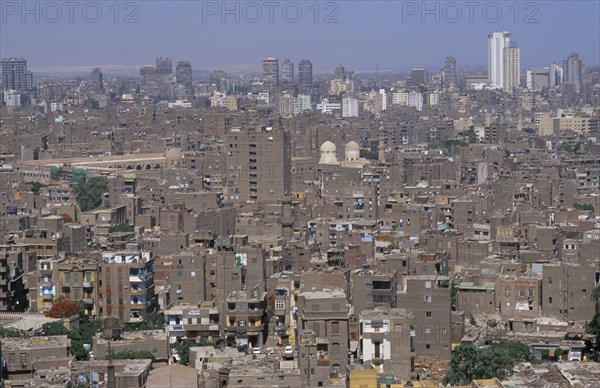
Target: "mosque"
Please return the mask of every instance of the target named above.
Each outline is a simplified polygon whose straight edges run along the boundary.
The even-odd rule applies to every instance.
[[[348,142],[345,146],[344,153],[344,161],[338,162],[336,153],[337,149],[336,145],[330,141],[325,141],[320,148],[320,156],[319,165],[328,166],[338,166],[346,168],[353,168],[360,169],[370,163],[368,160],[360,157],[360,148],[359,144],[353,141]]]

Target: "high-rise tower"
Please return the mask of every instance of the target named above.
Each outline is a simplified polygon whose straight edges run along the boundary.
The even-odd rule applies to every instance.
[[[505,31],[503,32],[493,32],[488,35],[488,81],[493,87],[500,88],[504,88],[504,62],[505,48],[510,47],[510,33]]]

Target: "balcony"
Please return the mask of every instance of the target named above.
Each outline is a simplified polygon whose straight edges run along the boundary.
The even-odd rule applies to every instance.
[[[61,287],[64,289],[70,289],[71,285],[70,286],[70,282],[62,282]]]
[[[83,282],[83,288],[88,288],[86,289],[93,288],[93,284],[90,282]]]
[[[247,312],[248,317],[262,317],[264,313],[264,310],[260,309],[255,309],[253,310],[248,310],[248,314]]]
[[[213,323],[209,324],[184,324],[182,328],[186,331],[207,332],[217,332],[221,329],[220,328],[218,323]]]

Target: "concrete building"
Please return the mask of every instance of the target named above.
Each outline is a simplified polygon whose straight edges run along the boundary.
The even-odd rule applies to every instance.
[[[192,339],[198,339],[202,338],[209,341],[214,342],[222,336],[222,326],[220,322],[220,312],[214,300],[207,302],[202,302],[197,305],[184,303],[177,303],[165,309],[164,313],[166,321],[168,334],[170,343],[174,343],[179,339],[183,338]]]
[[[94,353],[94,357],[99,360],[104,360],[108,354],[109,350],[109,341],[110,343],[110,352],[117,353],[127,351],[146,351],[152,354],[157,362],[167,362],[170,354],[169,343],[167,340],[167,332],[160,330],[140,330],[138,331],[124,332],[123,335],[117,338],[111,337],[105,339],[103,333],[99,333],[94,337],[92,347]]]
[[[354,98],[344,97],[342,100],[342,117],[358,117],[358,100]]]
[[[520,49],[516,47],[506,47],[504,50],[504,62],[503,66],[504,68],[503,87],[504,91],[513,93],[515,89],[519,87],[520,81]]]
[[[2,338],[2,359],[5,370],[8,374],[7,378],[17,380],[29,377],[33,373],[34,369],[48,369],[59,364],[69,363],[72,359],[69,354],[69,348],[72,341],[65,335],[61,336],[41,337],[19,338]]]
[[[504,78],[505,76],[505,49],[510,46],[510,33],[505,31],[503,32],[493,32],[488,35],[488,81],[491,86],[495,88],[503,88],[505,84]]]
[[[298,67],[298,83],[302,86],[312,86],[313,82],[313,74],[312,63],[308,59],[304,59],[299,62]]]
[[[572,53],[563,63],[563,67],[564,75],[563,82],[574,85],[576,93],[580,91],[582,85],[583,69],[583,61],[579,57],[578,53]]]
[[[290,85],[294,83],[294,65],[291,61],[290,59],[284,59],[284,63],[282,64],[281,71],[281,80],[284,85]]]
[[[98,277],[102,282],[100,298],[101,302],[99,310],[101,316],[118,316],[123,322],[140,322],[146,314],[153,311],[158,304],[156,295],[154,293],[154,258],[150,252],[131,250],[118,252],[103,252],[100,267],[102,275]]]
[[[227,188],[225,194],[225,201],[237,203],[254,202],[268,202],[275,203],[282,198],[291,195],[291,151],[290,136],[288,131],[281,129],[275,129],[271,127],[249,127],[244,129],[238,128],[233,128],[227,133],[225,142],[227,155]]]
[[[360,348],[359,357],[364,365],[373,365],[379,373],[391,373],[394,377],[407,381],[411,379],[412,366],[414,365],[414,330],[413,326],[414,316],[411,312],[404,309],[377,308],[373,310],[363,310],[360,314]]]
[[[447,360],[450,356],[451,331],[450,288],[450,279],[446,276],[430,275],[404,276],[402,289],[398,291],[398,298],[397,307],[412,311],[415,317],[415,333],[414,348],[417,356],[429,356]]]
[[[348,310],[346,306],[346,294],[340,290],[329,290],[325,289],[321,291],[303,291],[298,296],[298,308],[299,358],[298,363],[303,380],[311,386],[325,386],[329,384],[331,377],[337,377],[345,373],[345,366],[348,362],[349,345],[348,340]]]
[[[396,307],[396,292],[397,278],[395,272],[382,272],[374,270],[364,269],[348,270],[345,274],[346,278],[348,301],[353,307],[356,314],[360,314],[364,310],[378,308],[392,308]]]
[[[192,97],[194,93],[192,79],[192,67],[189,61],[179,61],[176,66],[176,83],[183,86],[185,93],[185,97],[188,98]]]
[[[590,319],[590,313],[594,308],[591,298],[591,293],[595,286],[600,283],[600,269],[597,267],[591,267],[576,265],[560,264],[556,265],[550,264],[543,264],[542,297],[543,316],[561,319],[576,320],[586,320]]]
[[[533,69],[528,69],[526,75],[526,84],[528,89],[536,91],[540,91],[550,86],[550,68],[535,68]]]
[[[32,89],[33,85],[31,74],[27,69],[27,60],[23,58],[18,58],[12,57],[10,58],[3,58],[0,62],[2,81],[2,86],[4,91],[12,90],[17,91],[22,91],[24,92]]]
[[[271,86],[277,87],[279,84],[279,63],[278,59],[269,56],[263,59],[263,77],[266,82]]]

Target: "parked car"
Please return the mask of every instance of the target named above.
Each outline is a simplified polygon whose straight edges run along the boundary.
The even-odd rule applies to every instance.
[[[284,357],[289,358],[293,357],[294,355],[294,350],[292,346],[291,345],[287,345],[284,350]]]
[[[253,347],[252,354],[257,355],[261,354],[262,352],[261,348],[257,347],[255,347],[254,349]]]

